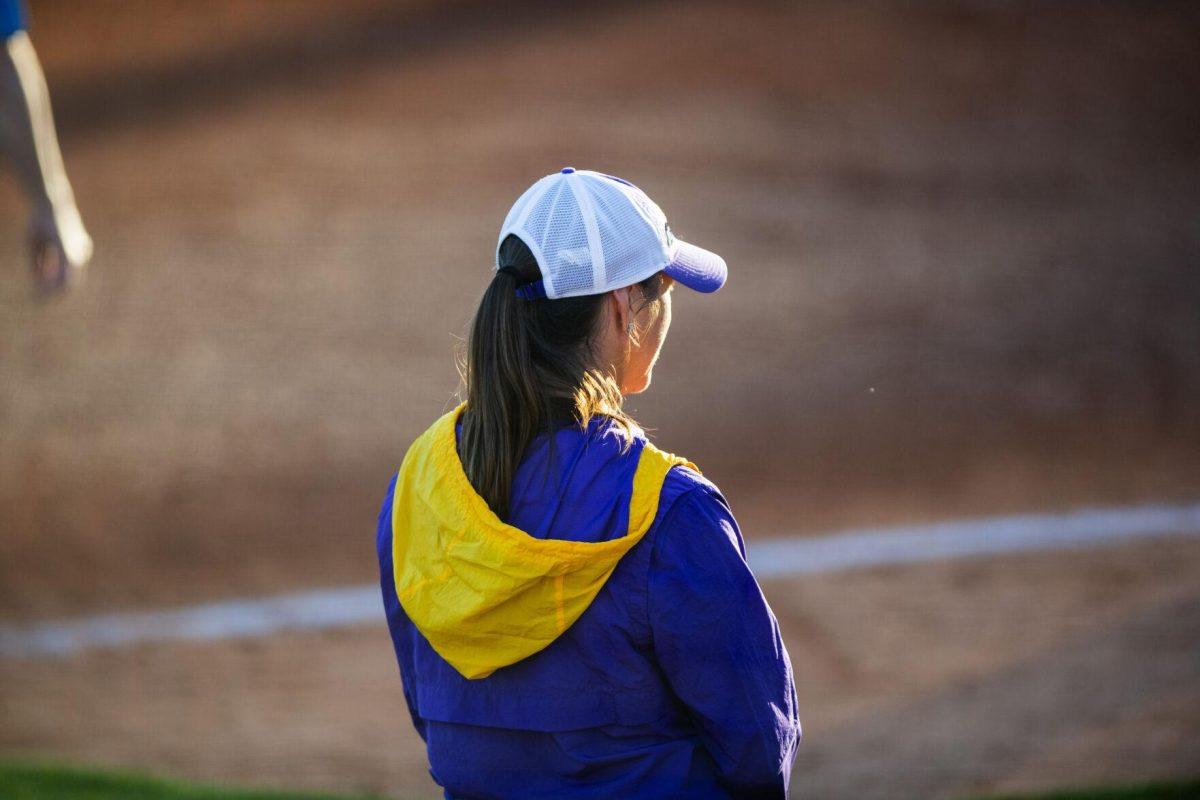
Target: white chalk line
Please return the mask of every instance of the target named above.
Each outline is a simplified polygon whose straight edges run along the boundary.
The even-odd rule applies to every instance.
[[[1135,507],[1083,509],[1065,513],[1032,514],[971,519],[916,526],[856,529],[815,537],[792,537],[753,543],[747,547],[750,566],[760,579],[833,572],[847,569],[1029,551],[1081,548],[1158,536],[1200,536],[1200,503],[1185,505],[1148,505]],[[161,611],[107,614],[24,626],[0,625],[0,658],[29,658],[65,656],[91,648],[113,648],[148,642],[197,642],[257,637],[284,631],[312,631],[384,622],[379,585],[370,585],[289,593],[263,598],[234,600]]]

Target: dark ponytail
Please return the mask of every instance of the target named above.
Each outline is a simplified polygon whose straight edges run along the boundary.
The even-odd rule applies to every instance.
[[[609,417],[628,448],[640,426],[622,410],[623,398],[615,378],[594,361],[594,339],[606,294],[556,299],[526,299],[517,295],[517,288],[542,277],[531,251],[518,237],[510,235],[500,245],[498,270],[482,298],[471,327],[465,351],[459,355],[459,368],[467,397],[459,451],[464,470],[473,487],[500,518],[507,518],[513,477],[528,444],[539,433],[565,420],[586,429],[590,419],[598,414]],[[665,284],[661,272],[639,283],[645,303],[657,303]]]

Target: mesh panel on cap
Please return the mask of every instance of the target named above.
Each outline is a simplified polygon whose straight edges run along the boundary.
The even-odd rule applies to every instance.
[[[545,245],[544,237],[550,213],[554,207],[563,188],[562,184],[554,184],[539,198],[524,222],[523,228],[540,247]]]
[[[517,227],[517,223],[522,220],[526,208],[531,211],[539,197],[547,189],[548,177],[536,182],[525,191],[514,204],[505,218],[500,235],[497,240],[496,267],[499,268],[499,248],[506,236],[515,232],[522,232],[526,230],[524,226]],[[528,240],[527,236],[521,235],[524,239]]]
[[[551,187],[539,201],[526,220],[525,230],[539,244],[544,262],[543,270],[548,273],[548,288],[556,297],[568,292],[586,292],[593,288],[592,262],[587,235],[575,197],[564,179]]]
[[[549,297],[588,295],[630,285],[648,277],[665,266],[669,257],[664,239],[665,217],[659,208],[640,190],[623,180],[584,170],[547,175],[528,189],[509,212],[501,231],[501,242],[507,233],[516,233],[534,249]],[[593,268],[593,255],[604,264],[598,276]]]
[[[592,200],[605,258],[606,281],[610,287],[623,287],[644,279],[665,265],[665,259],[659,264],[656,256],[664,253],[661,243],[651,226],[636,214],[630,214],[630,198],[620,188],[605,181],[597,181],[592,184]]]

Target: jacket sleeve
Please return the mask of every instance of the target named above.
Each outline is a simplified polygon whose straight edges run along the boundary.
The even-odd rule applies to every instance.
[[[661,522],[653,543],[649,579],[648,604],[655,654],[676,696],[688,707],[701,739],[717,767],[719,779],[738,797],[786,797],[796,747],[801,735],[791,663],[780,634],[777,621],[747,563],[742,536],[727,503],[716,489],[701,483],[678,498]]]
[[[414,681],[413,644],[407,632],[411,630],[395,589],[392,565],[392,533],[391,526],[396,476],[392,476],[377,522],[377,552],[380,569],[380,581],[383,604],[400,671],[404,697],[414,727],[423,741],[426,737],[424,720],[418,714],[414,696]]]
[[[0,39],[6,39],[17,31],[26,29],[28,22],[23,0],[0,0]]]

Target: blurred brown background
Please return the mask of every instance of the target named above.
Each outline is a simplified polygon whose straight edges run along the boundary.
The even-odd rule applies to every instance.
[[[364,582],[374,576],[373,515],[408,443],[453,401],[453,352],[487,280],[498,226],[512,201],[535,178],[569,164],[628,177],[662,204],[678,234],[725,255],[732,277],[717,296],[677,295],[676,318],[650,391],[628,403],[661,446],[694,459],[727,495],[748,539],[964,516],[1197,498],[1200,482],[1200,6],[1188,2],[664,3],[315,2],[33,0],[31,33],[49,79],[66,162],[98,254],[83,290],[48,306],[33,303],[24,261],[24,206],[11,179],[0,184],[0,622],[15,622]],[[1200,761],[1200,554],[1185,542],[1157,542],[1093,552],[875,570],[767,585],[796,663],[806,734],[794,782],[805,797],[934,796],[986,789],[1186,774]],[[382,628],[200,646],[148,646],[45,664],[0,662],[0,747],[228,780],[431,794]],[[1175,660],[1147,663],[1147,647]],[[1122,679],[1137,662],[1153,673]]]

